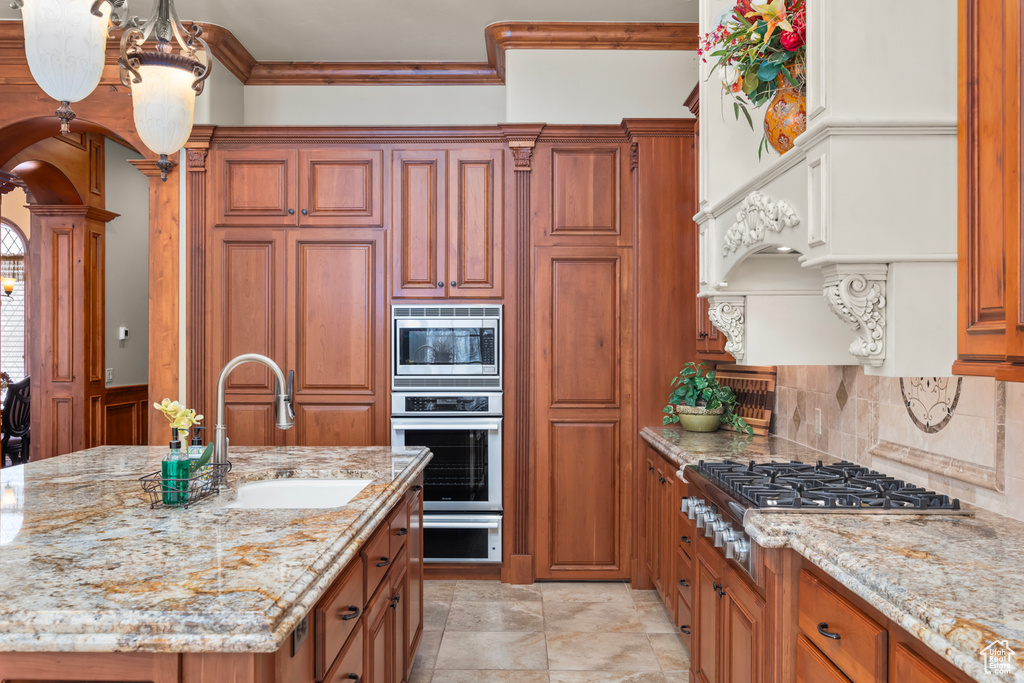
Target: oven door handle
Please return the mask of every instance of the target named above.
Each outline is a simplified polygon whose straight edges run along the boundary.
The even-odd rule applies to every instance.
[[[392,420],[392,428],[397,431],[419,430],[417,431],[432,430],[438,431],[443,430],[478,430],[495,431],[501,428],[501,420],[482,420],[478,421],[454,420],[444,420],[444,418],[432,418],[428,422],[420,419],[410,420]]]
[[[424,518],[423,525],[424,528],[444,529],[500,529],[500,521],[434,521]]]

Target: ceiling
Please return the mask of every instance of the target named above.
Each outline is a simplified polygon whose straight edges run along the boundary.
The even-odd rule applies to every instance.
[[[484,27],[498,21],[566,21],[697,22],[698,3],[691,0],[308,0],[286,3],[275,0],[174,0],[180,19],[213,23],[229,29],[258,61],[486,61]],[[151,0],[130,0],[131,11],[147,15],[155,3]],[[0,6],[0,19],[20,19],[20,11],[10,9],[5,1]]]

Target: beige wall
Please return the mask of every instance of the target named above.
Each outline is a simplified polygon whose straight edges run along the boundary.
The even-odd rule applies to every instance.
[[[126,160],[140,158],[139,154],[109,139],[105,141],[106,208],[120,216],[107,224],[105,247],[106,264],[105,279],[105,368],[113,370],[113,381],[106,383],[108,387],[147,384],[149,333],[148,323],[149,205],[149,180]],[[118,341],[119,326],[129,327],[129,340]]]
[[[774,431],[780,435],[838,457],[857,462],[984,508],[1024,520],[1024,384],[997,382],[991,378],[963,377],[956,407],[946,425],[933,433],[924,431],[941,420],[918,426],[909,414],[903,395],[914,396],[911,378],[904,378],[904,390],[898,378],[882,378],[865,375],[859,366],[779,366]],[[955,393],[958,378],[937,378],[946,380],[950,397]],[[821,434],[815,431],[816,410],[821,410]],[[945,416],[940,409],[932,412],[937,419]]]
[[[19,188],[15,188],[14,190],[0,198],[0,216],[17,226],[24,232],[26,238],[30,238],[31,226],[31,217],[27,208],[28,200],[23,190]]]

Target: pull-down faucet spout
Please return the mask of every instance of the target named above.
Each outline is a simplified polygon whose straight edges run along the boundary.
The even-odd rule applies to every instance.
[[[271,358],[258,354],[242,354],[227,363],[220,374],[217,387],[217,414],[214,437],[214,451],[211,463],[222,465],[228,463],[228,441],[225,420],[225,399],[227,378],[235,368],[248,362],[258,362],[269,368],[275,376],[275,421],[277,428],[284,430],[290,429],[294,423],[293,394],[293,372],[289,372],[287,380],[282,370]]]

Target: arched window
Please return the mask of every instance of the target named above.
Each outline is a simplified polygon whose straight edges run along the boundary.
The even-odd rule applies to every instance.
[[[27,373],[26,361],[25,276],[25,265],[26,245],[22,234],[17,228],[4,221],[0,221],[0,281],[13,280],[13,289],[9,297],[0,295],[0,370],[8,376],[12,382],[23,380]]]

